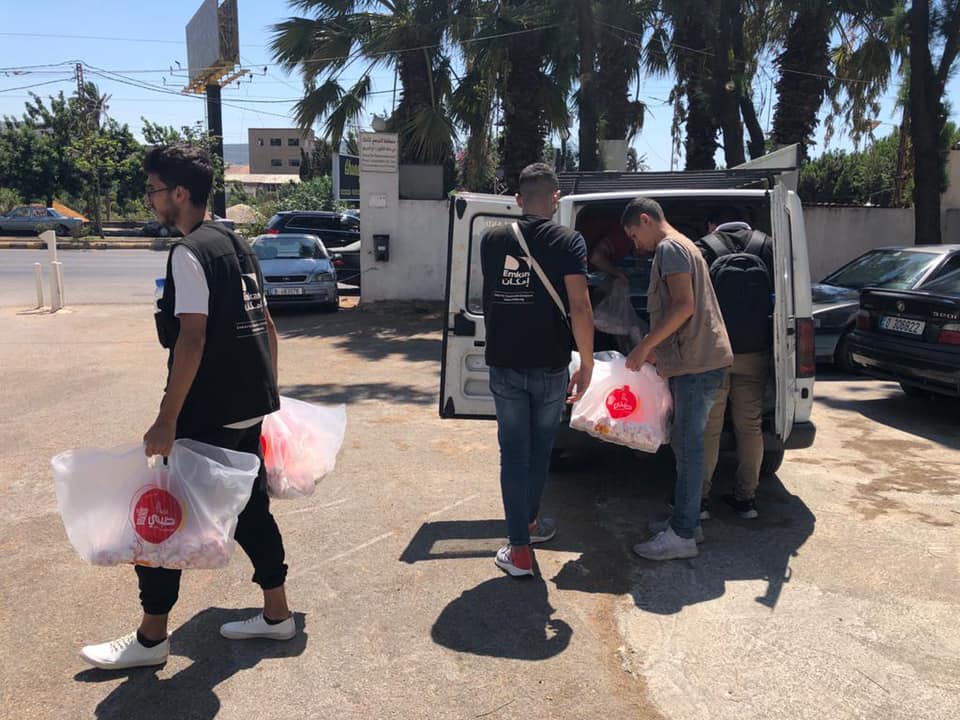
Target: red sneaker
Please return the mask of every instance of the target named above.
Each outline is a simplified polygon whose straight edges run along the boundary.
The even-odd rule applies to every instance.
[[[495,560],[495,564],[510,575],[515,577],[526,576],[533,576],[533,556],[529,545],[521,546],[512,546],[508,544],[498,550]]]

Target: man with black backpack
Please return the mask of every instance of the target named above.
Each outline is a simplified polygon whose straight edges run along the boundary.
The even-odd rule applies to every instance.
[[[738,462],[733,493],[724,495],[723,500],[743,519],[757,518],[755,498],[763,456],[762,413],[770,361],[774,283],[773,240],[763,232],[752,229],[734,208],[722,208],[708,219],[708,234],[697,243],[710,269],[710,274],[734,354],[734,360],[709,415],[704,437],[705,471],[701,519],[709,519],[708,499],[719,453],[719,442],[728,401],[735,432]]]

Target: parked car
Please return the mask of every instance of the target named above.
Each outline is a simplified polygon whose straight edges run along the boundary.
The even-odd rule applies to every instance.
[[[908,396],[926,396],[930,393],[960,398],[960,269],[927,284],[921,290],[893,290],[869,288],[862,292],[856,320],[856,330],[849,336],[849,350],[853,363],[866,374],[879,378],[897,381]]]
[[[252,247],[260,262],[265,282],[265,294],[270,305],[281,304],[319,304],[333,311],[339,308],[337,274],[327,250],[322,242],[315,235],[284,233],[273,235],[260,235],[252,243]]]
[[[32,206],[20,206],[13,209],[7,214],[0,216],[0,232],[38,234],[47,230],[53,230],[58,235],[65,235],[78,236],[83,223],[81,219],[66,216],[54,209],[30,205]]]
[[[281,211],[274,215],[267,224],[267,233],[307,233],[317,236],[331,253],[338,270],[340,281],[352,285],[360,286],[360,221],[358,216],[346,212],[342,213],[327,211]]]
[[[175,227],[168,227],[164,225],[157,220],[151,220],[146,222],[141,230],[141,235],[151,237],[182,237],[180,230]],[[213,214],[212,219],[230,230],[235,230],[235,222],[217,215]]]
[[[694,239],[704,234],[706,217],[713,207],[734,206],[757,228],[773,236],[776,267],[773,358],[763,421],[765,471],[773,472],[780,466],[786,449],[809,447],[814,442],[815,428],[810,420],[815,372],[814,341],[807,248],[802,206],[797,195],[778,183],[768,190],[769,173],[755,176],[734,170],[722,175],[703,173],[643,173],[620,176],[616,173],[582,173],[581,185],[590,189],[562,197],[554,219],[564,226],[577,228],[577,216],[587,208],[618,220],[627,202],[640,194],[659,200],[672,224]],[[485,327],[482,304],[481,237],[489,228],[514,221],[522,212],[512,197],[462,193],[452,200],[447,265],[447,315],[444,323],[439,410],[442,418],[492,419],[496,416],[484,357]],[[631,301],[641,318],[646,318],[646,290],[651,266],[646,258],[629,256],[622,265],[631,282]],[[572,451],[591,443],[586,435],[562,426],[554,445],[559,452]],[[736,445],[730,426],[726,428],[721,439],[721,447],[728,451]],[[765,183],[757,189],[743,187],[752,182]],[[596,349],[604,349],[603,338],[597,336]]]
[[[831,362],[847,372],[853,369],[849,355],[848,338],[854,327],[861,289],[868,287],[881,287],[893,290],[906,289],[918,289],[960,267],[960,244],[919,246],[888,247],[872,250],[851,261],[812,286],[813,316],[816,329],[816,353],[818,362]]]

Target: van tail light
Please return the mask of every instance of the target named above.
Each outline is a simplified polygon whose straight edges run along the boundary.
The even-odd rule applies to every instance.
[[[960,345],[960,324],[945,324],[942,328],[938,336],[937,342],[940,344],[956,345]]]
[[[279,229],[277,228],[270,228],[272,229],[267,229],[266,233],[268,234],[275,235],[279,234]]]
[[[798,318],[796,322],[797,342],[797,370],[796,374],[798,379],[811,378],[815,377],[816,363],[815,340],[815,326],[812,318]]]
[[[872,326],[871,317],[869,311],[865,310],[860,310],[856,316],[856,328],[859,330],[864,330],[868,331],[873,329]]]

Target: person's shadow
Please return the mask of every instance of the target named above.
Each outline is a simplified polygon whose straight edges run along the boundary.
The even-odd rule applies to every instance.
[[[553,617],[555,610],[548,602],[546,585],[540,577],[518,579],[503,576],[482,583],[473,589],[467,590],[446,606],[434,624],[431,633],[434,642],[455,651],[477,655],[535,661],[550,658],[563,652],[569,644],[573,634],[571,627],[564,621]]]
[[[210,608],[199,613],[170,635],[171,654],[192,658],[193,664],[168,679],[159,679],[152,668],[140,668],[121,671],[85,670],[74,676],[75,681],[92,683],[109,681],[126,674],[127,680],[111,692],[96,708],[95,717],[101,719],[167,720],[172,717],[181,720],[213,720],[220,710],[220,702],[214,690],[216,686],[239,671],[253,668],[261,659],[295,657],[305,652],[308,636],[304,633],[305,615],[294,613],[298,632],[294,638],[285,642],[266,640],[230,641],[219,636],[220,624],[247,618],[257,610]]]

